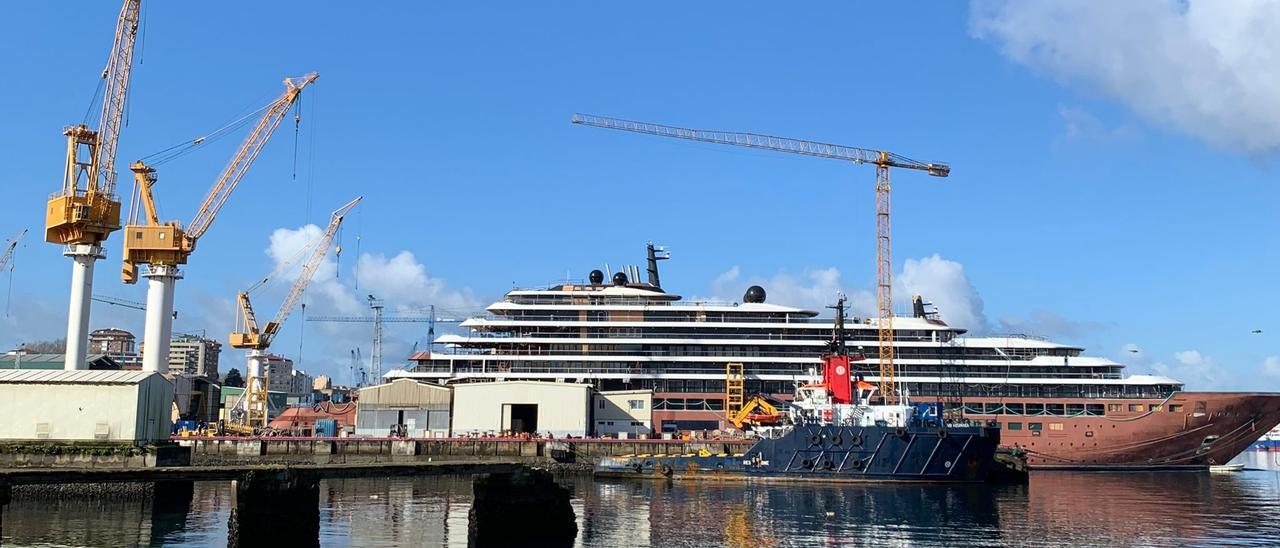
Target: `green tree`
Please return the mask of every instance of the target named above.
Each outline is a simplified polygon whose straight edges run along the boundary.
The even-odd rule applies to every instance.
[[[244,380],[240,371],[236,368],[232,368],[223,376],[223,385],[231,387],[244,387]]]

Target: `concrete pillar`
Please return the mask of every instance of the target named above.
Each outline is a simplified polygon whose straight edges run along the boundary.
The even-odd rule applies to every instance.
[[[86,357],[88,350],[88,336],[94,266],[97,259],[105,258],[99,245],[67,245],[63,254],[73,260],[64,367],[67,370],[87,370]]]
[[[151,545],[158,546],[173,542],[166,538],[174,533],[185,529],[194,494],[194,481],[162,481],[154,483],[151,511]]]
[[[4,508],[11,502],[11,484],[4,482],[0,482],[0,538],[3,538],[3,520]]]
[[[319,494],[318,481],[314,476],[293,470],[249,472],[233,482],[232,508],[228,524],[228,547],[263,546],[319,546]]]
[[[474,499],[469,513],[468,546],[503,546],[526,545],[549,546],[572,546],[577,536],[576,518],[570,502],[570,493],[567,489],[557,484],[549,472],[521,467],[513,473],[497,473],[478,476],[473,480]]]
[[[151,265],[145,275],[149,280],[144,331],[143,370],[164,373],[168,372],[169,354],[172,329],[174,302],[174,288],[177,280],[183,277],[176,266]]]

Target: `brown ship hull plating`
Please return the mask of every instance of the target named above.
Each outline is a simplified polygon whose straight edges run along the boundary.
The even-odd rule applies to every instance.
[[[963,403],[971,410],[1020,405],[1024,411],[1033,404],[1045,409],[1057,405],[1102,406],[1102,414],[1008,414],[967,412],[965,416],[972,419],[998,421],[1002,428],[1002,447],[1023,449],[1028,453],[1028,465],[1033,469],[1195,469],[1228,462],[1280,422],[1280,393],[1176,392],[1166,399],[1136,398],[1101,399],[1063,398],[966,398]],[[723,422],[723,411],[656,411],[652,414],[656,426],[661,422],[694,420]]]
[[[1028,465],[1034,469],[1129,469],[1198,468],[1227,463],[1280,422],[1280,393],[1260,393],[1176,392],[1166,399],[1082,400],[1086,403],[1107,404],[1105,415],[1052,416],[1048,415],[969,414],[972,418],[998,421],[1002,427],[1002,441],[1005,446],[1020,448],[1028,452]],[[1002,403],[1083,403],[1081,399],[1044,399],[1006,398]],[[981,398],[964,402],[969,406],[987,402]]]

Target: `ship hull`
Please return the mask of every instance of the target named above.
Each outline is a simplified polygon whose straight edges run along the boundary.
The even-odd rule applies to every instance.
[[[795,482],[984,482],[995,468],[995,454],[1000,442],[1000,429],[987,426],[937,428],[920,426],[902,429],[883,427],[798,426],[782,437],[762,440],[742,454],[702,456],[692,455],[636,455],[603,458],[595,466],[595,476],[606,477],[740,481],[745,480]]]
[[[1109,405],[1105,415],[1035,416],[1000,414],[969,415],[975,418],[997,421],[1003,428],[1003,444],[1026,451],[1030,469],[1204,469],[1229,462],[1280,422],[1280,394],[1254,393],[1178,392],[1163,400],[1095,400]],[[1013,399],[1006,399],[1003,404],[1018,403]],[[1079,399],[1058,401],[1079,403]],[[982,402],[965,402],[971,406]]]
[[[1280,423],[1280,393],[1176,392],[1167,398],[1024,398],[972,397],[963,400],[964,417],[985,421],[994,421],[1002,427],[1002,448],[1027,450],[1028,468],[1041,470],[1052,469],[1110,470],[1127,469],[1207,469],[1210,465],[1224,464],[1252,446],[1273,427]],[[654,411],[654,422],[714,422],[724,417],[722,412]],[[1097,409],[1096,413],[1067,413],[1076,409]],[[1043,413],[1060,405],[1064,413]],[[931,396],[917,396],[918,401],[929,401]]]

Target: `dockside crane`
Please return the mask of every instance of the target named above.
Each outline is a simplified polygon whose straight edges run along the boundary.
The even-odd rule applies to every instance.
[[[73,260],[64,367],[69,370],[85,369],[94,266],[97,260],[103,258],[102,243],[120,227],[120,202],[115,192],[115,156],[130,82],[134,49],[138,31],[141,0],[125,0],[118,15],[113,42],[106,66],[101,75],[102,102],[96,130],[83,123],[67,127],[63,133],[67,138],[63,185],[47,202],[45,240],[64,247],[63,255]]]
[[[892,277],[890,209],[890,168],[897,168],[923,171],[932,176],[947,177],[951,171],[949,165],[943,163],[923,162],[890,152],[752,133],[691,129],[584,114],[575,114],[572,119],[573,124],[667,137],[765,150],[872,165],[876,166],[877,291],[880,392],[888,405],[895,403],[898,397],[895,378],[892,294]]]
[[[229,343],[231,347],[248,351],[247,376],[244,393],[232,409],[232,420],[227,427],[238,433],[252,434],[256,428],[266,428],[269,415],[268,402],[269,377],[266,365],[267,352],[274,338],[288,318],[326,256],[336,234],[347,214],[361,201],[362,197],[358,197],[331,213],[329,224],[310,250],[310,254],[302,264],[300,273],[273,318],[260,329],[250,299],[250,293],[266,284],[271,276],[264,278],[246,290],[237,293],[238,310],[236,330],[229,335]]]
[[[263,108],[263,115],[236,152],[204,199],[190,223],[185,228],[178,221],[160,222],[152,191],[157,179],[155,168],[140,160],[129,166],[134,174],[134,186],[124,246],[122,278],[125,283],[136,284],[138,264],[149,266],[145,276],[149,278],[144,340],[143,370],[166,372],[170,342],[175,282],[183,277],[177,265],[186,264],[199,239],[210,227],[216,216],[303,90],[319,77],[314,72],[301,77],[284,79],[286,89],[281,96]],[[193,145],[203,141],[197,138]]]

